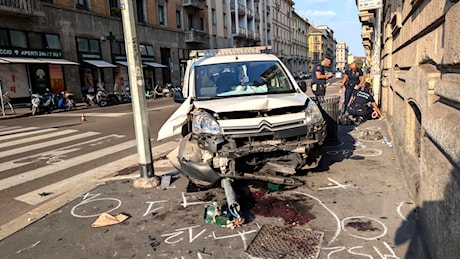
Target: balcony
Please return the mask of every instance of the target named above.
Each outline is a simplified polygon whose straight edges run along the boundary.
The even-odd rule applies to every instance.
[[[32,16],[45,16],[44,12],[40,3],[40,1],[36,0],[0,0],[0,12],[3,13],[7,13],[19,15]]]
[[[254,39],[254,31],[248,31],[248,38],[250,39]]]
[[[183,7],[186,8],[195,9],[204,10],[205,8],[205,1],[201,0],[183,0]]]
[[[246,10],[247,14],[249,20],[250,19],[254,18],[254,11],[252,9],[248,9]]]
[[[189,30],[191,31],[186,31],[185,34],[185,42],[188,43],[198,43],[202,44],[206,43],[206,33],[203,31],[198,31],[194,29]]]
[[[237,29],[233,27],[232,30],[232,36],[236,38],[246,38],[247,36],[247,32],[246,28],[241,27],[240,26],[238,31],[235,30]]]
[[[260,16],[260,15],[257,11],[255,14],[255,20],[256,22],[260,22],[261,21]]]

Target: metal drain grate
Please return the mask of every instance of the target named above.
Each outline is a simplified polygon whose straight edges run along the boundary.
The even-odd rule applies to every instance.
[[[270,225],[264,225],[258,233],[245,252],[254,257],[259,258],[282,259],[280,258],[299,259],[313,259],[318,258],[320,251],[320,245],[322,244],[324,233],[310,230],[288,227],[282,227]]]

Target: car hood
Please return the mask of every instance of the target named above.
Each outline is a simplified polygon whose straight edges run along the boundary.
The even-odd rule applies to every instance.
[[[193,104],[196,108],[201,109],[205,109],[210,110],[216,113],[236,111],[270,110],[284,107],[299,106],[305,105],[307,99],[306,95],[299,93],[289,93],[285,94],[256,95],[252,96],[228,97],[221,99],[217,99],[201,101],[194,101]]]

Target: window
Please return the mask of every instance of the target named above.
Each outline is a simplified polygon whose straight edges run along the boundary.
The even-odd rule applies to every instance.
[[[46,44],[46,48],[51,49],[61,50],[62,49],[59,36],[58,35],[50,34],[45,34]]]
[[[43,49],[44,47],[43,41],[43,37],[41,33],[32,32],[28,32],[28,37],[29,47],[33,49]]]
[[[11,46],[13,47],[17,47],[26,48],[28,47],[27,40],[26,32],[20,31],[11,30],[10,32]]]
[[[227,28],[227,14],[225,13],[223,13],[223,24],[224,28]]]
[[[145,45],[141,44],[139,46],[141,53],[141,55],[145,55],[143,56],[147,55],[147,50]]]
[[[193,17],[194,18],[193,14],[188,14],[188,24],[189,30],[195,29],[194,28],[194,21]]]
[[[180,10],[176,10],[176,25],[177,29],[182,29],[182,25],[181,12]]]
[[[202,18],[200,18],[200,30],[204,31],[204,19]]]
[[[85,52],[90,52],[99,53],[100,51],[100,49],[99,40],[93,39],[89,39],[77,37],[77,45],[78,51]]]
[[[146,45],[147,55],[150,56],[154,56],[154,50],[152,45]]]
[[[110,13],[112,16],[116,16],[121,17],[121,13],[120,0],[109,0],[109,7]]]
[[[82,9],[89,9],[88,1],[86,0],[76,0],[76,7]]]
[[[215,25],[217,24],[217,20],[216,11],[213,7],[212,12],[212,24]]]
[[[8,46],[8,32],[4,29],[0,29],[0,46]]]
[[[142,23],[146,22],[144,10],[144,0],[136,0],[137,19],[137,21]]]
[[[159,20],[159,24],[163,26],[166,25],[165,18],[165,9],[163,5],[159,5],[158,8],[158,14]]]
[[[121,53],[120,42],[114,42],[112,45],[112,54],[116,55],[120,55]]]

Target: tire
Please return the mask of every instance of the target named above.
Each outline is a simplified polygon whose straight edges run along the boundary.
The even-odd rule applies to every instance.
[[[100,107],[104,107],[107,106],[107,100],[100,100],[98,104]]]

